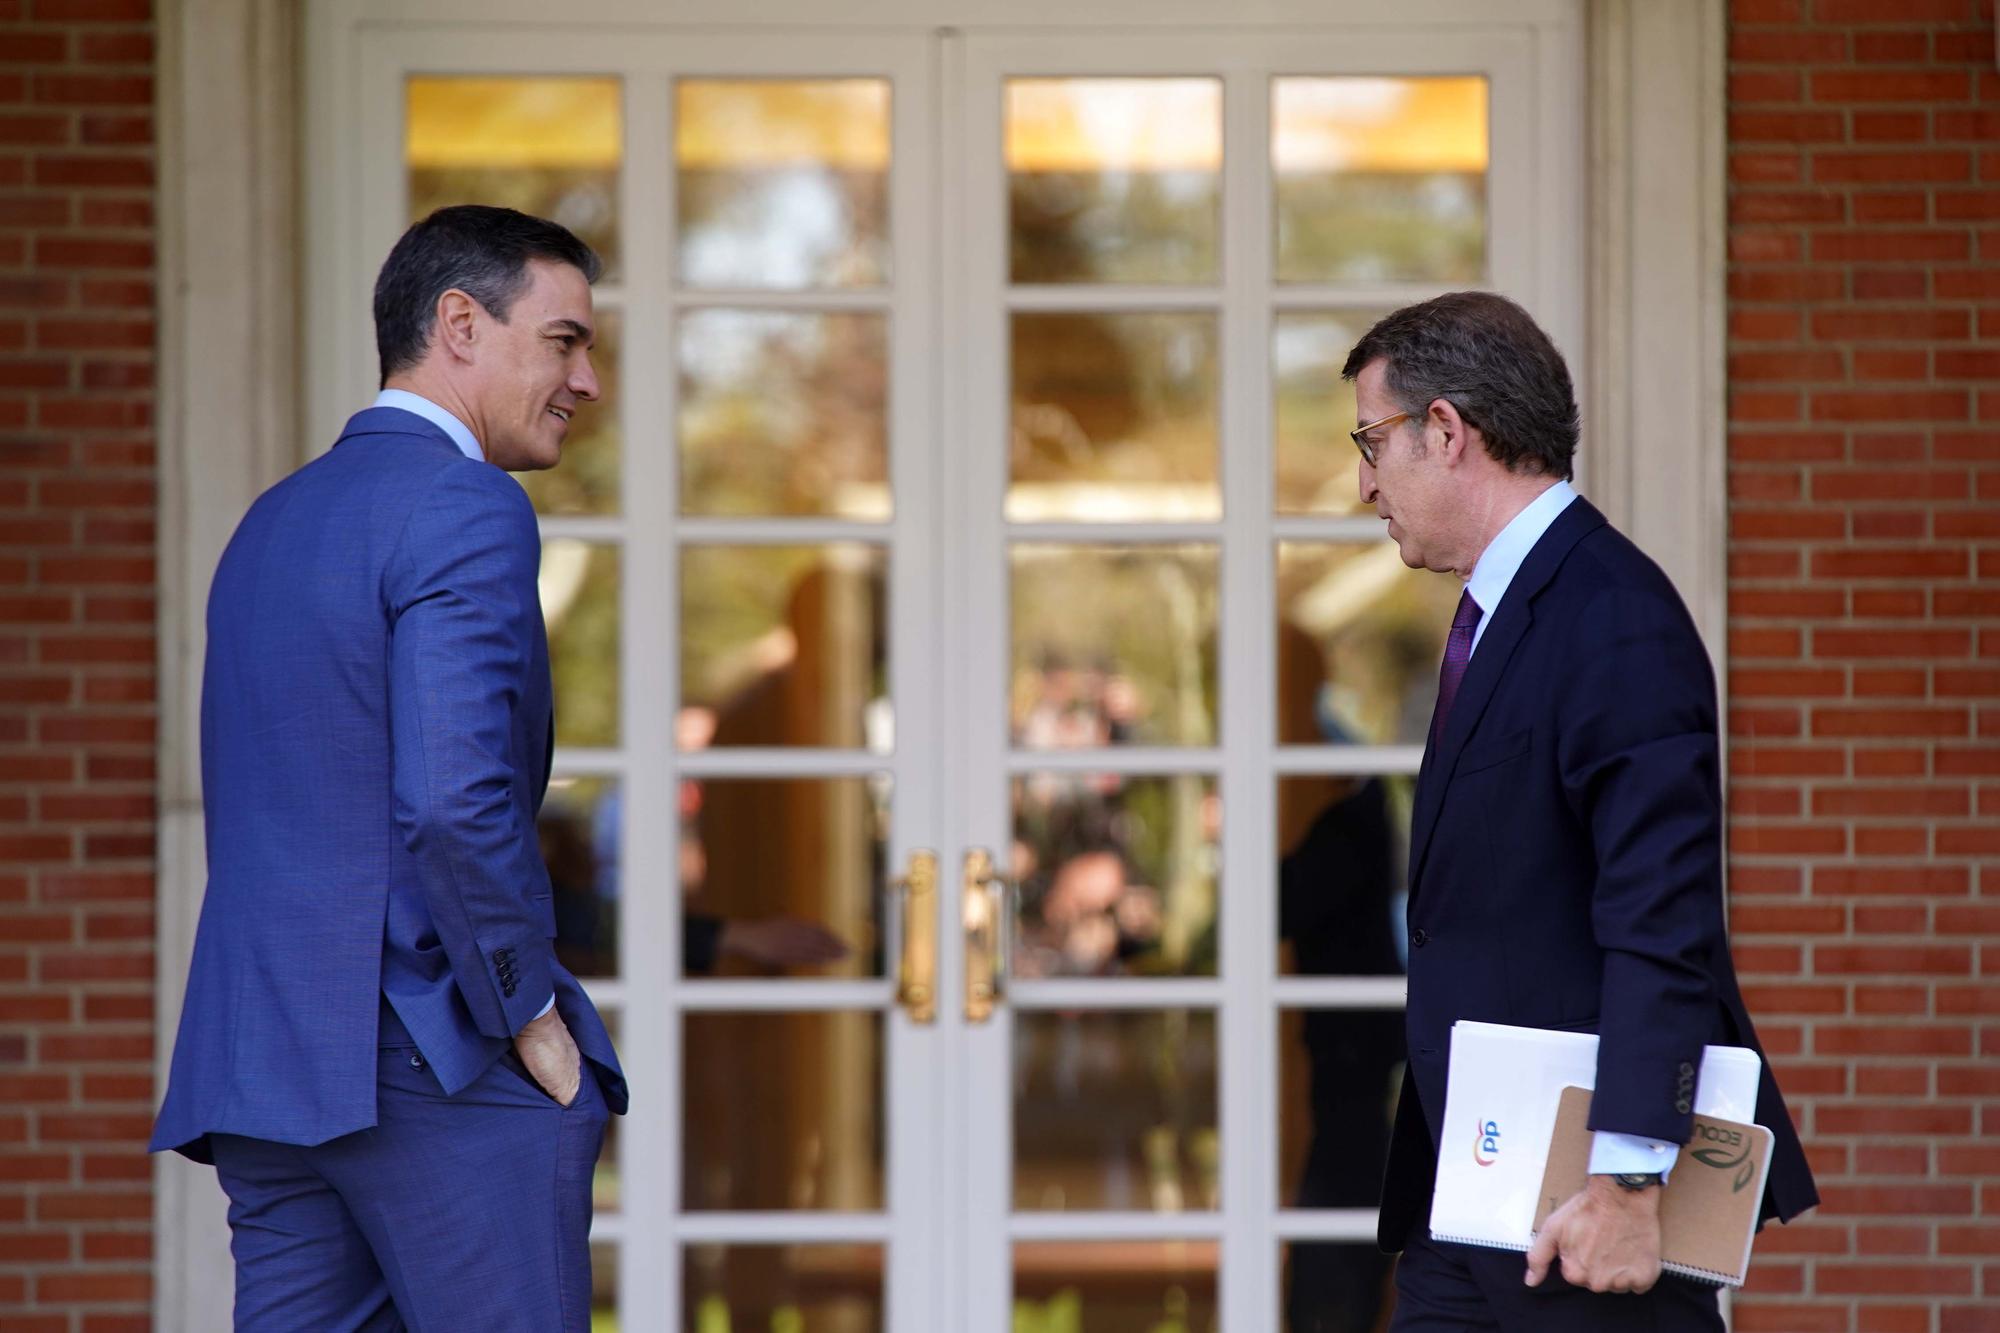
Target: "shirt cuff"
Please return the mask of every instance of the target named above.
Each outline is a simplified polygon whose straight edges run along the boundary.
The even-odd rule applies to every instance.
[[[1629,1174],[1658,1172],[1664,1180],[1670,1173],[1678,1155],[1679,1145],[1671,1142],[1607,1131],[1595,1131],[1588,1165],[1590,1174]]]
[[[555,996],[553,991],[548,1001],[535,1015],[536,1020],[548,1014],[553,1008],[555,1004]]]

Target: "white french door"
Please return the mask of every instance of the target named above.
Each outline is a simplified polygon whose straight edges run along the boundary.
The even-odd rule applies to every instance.
[[[652,8],[594,4],[562,27],[485,24],[439,0],[421,22],[372,19],[363,0],[324,0],[309,12],[311,435],[325,442],[374,386],[367,294],[380,261],[410,218],[449,202],[500,202],[564,220],[608,258],[597,296],[607,400],[580,417],[561,469],[524,480],[541,513],[560,734],[542,841],[559,893],[563,954],[612,1021],[634,1090],[599,1171],[598,1327],[714,1333],[1134,1333],[1371,1328],[1386,1316],[1370,1195],[1399,1051],[1401,839],[1453,590],[1404,569],[1356,497],[1342,357],[1379,312],[1460,285],[1517,296],[1581,359],[1581,33],[1575,5],[1548,0],[1501,24],[1484,4],[1428,5],[1420,19],[1158,31],[1107,11],[1093,28],[670,28]]]

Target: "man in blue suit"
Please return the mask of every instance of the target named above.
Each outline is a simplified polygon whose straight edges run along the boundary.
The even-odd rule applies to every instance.
[[[226,548],[211,590],[201,729],[209,878],[168,1088],[151,1145],[214,1163],[230,1202],[238,1330],[587,1330],[590,1183],[606,1120],[626,1107],[624,1078],[596,1010],[554,956],[551,891],[535,832],[554,742],[548,652],[537,593],[539,531],[529,500],[507,472],[555,467],[577,403],[596,397],[591,294],[599,259],[563,227],[501,208],[442,209],[406,232],[383,266],[373,300],[384,392],[349,421],[333,449],[261,495]]]
[[[1356,384],[1361,497],[1377,509],[1408,566],[1455,574],[1467,582],[1448,640],[1437,705],[1417,789],[1409,855],[1408,1058],[1386,1174],[1379,1241],[1398,1252],[1396,1333],[1481,1329],[1542,1333],[1614,1329],[1721,1330],[1714,1290],[1660,1271],[1658,1197],[1678,1146],[1687,1142],[1703,1045],[1758,1045],[1731,966],[1724,921],[1716,686],[1694,622],[1667,577],[1568,484],[1580,427],[1569,374],[1553,343],[1520,307],[1496,295],[1464,291],[1406,308],[1380,321],[1351,352],[1343,373]],[[1450,1027],[1459,1018],[1600,1034],[1589,1185],[1554,1214],[1528,1258],[1431,1241],[1427,1218],[1440,1147]],[[1762,1215],[1788,1219],[1818,1202],[1811,1175],[1767,1065],[1756,1116],[1777,1138]]]

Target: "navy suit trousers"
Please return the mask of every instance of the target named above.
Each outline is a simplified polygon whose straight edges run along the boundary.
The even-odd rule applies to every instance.
[[[384,1331],[512,1333],[586,1333],[589,1328],[591,1183],[609,1111],[588,1060],[577,1098],[565,1109],[541,1090],[509,1052],[455,1096],[448,1096],[413,1044],[378,1049],[378,1123],[372,1128],[304,1147],[218,1133],[211,1138],[219,1178],[227,1195],[237,1278],[234,1327],[242,1333]]]
[[[1596,1293],[1566,1283],[1554,1267],[1538,1288],[1524,1285],[1527,1254],[1431,1241],[1421,1228],[1409,1239],[1397,1263],[1395,1279],[1397,1302],[1390,1333],[1723,1333],[1717,1288],[1667,1274],[1644,1295]]]

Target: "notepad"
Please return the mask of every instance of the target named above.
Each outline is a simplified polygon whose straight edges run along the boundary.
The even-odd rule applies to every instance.
[[[1598,1039],[1595,1035],[1466,1021],[1454,1024],[1449,1055],[1446,1102],[1429,1230],[1435,1240],[1524,1251],[1531,1245],[1549,1150],[1564,1088],[1594,1088]],[[1762,1061],[1755,1052],[1743,1047],[1705,1046],[1693,1106],[1695,1114],[1748,1124],[1753,1123]]]
[[[1745,1282],[1771,1156],[1773,1133],[1761,1125],[1694,1114],[1690,1142],[1682,1148],[1659,1202],[1662,1269],[1687,1277],[1737,1287]],[[1562,1091],[1533,1229],[1538,1235],[1550,1214],[1586,1185],[1592,1137],[1588,1127],[1591,1092],[1573,1086]]]

